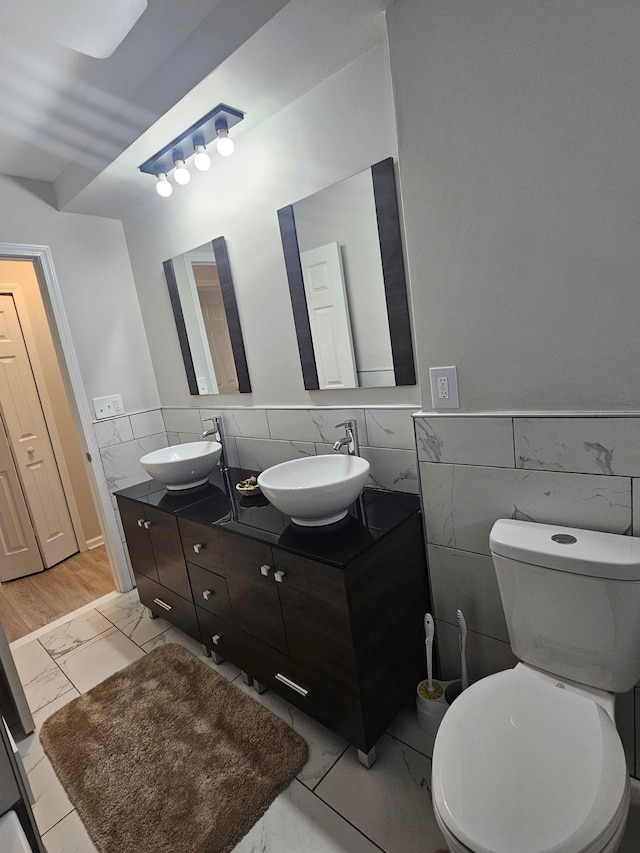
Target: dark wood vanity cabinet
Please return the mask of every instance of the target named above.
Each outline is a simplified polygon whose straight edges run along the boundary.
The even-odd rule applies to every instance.
[[[142,603],[199,639],[219,660],[228,659],[261,684],[271,688],[351,742],[363,753],[369,752],[423,676],[423,615],[427,606],[426,569],[420,514],[413,506],[386,530],[367,533],[368,539],[342,564],[318,558],[296,553],[264,538],[239,532],[240,525],[206,523],[170,513],[117,496]],[[365,526],[353,520],[341,535],[349,550],[352,546],[351,535],[360,536]],[[315,531],[301,536],[333,536]],[[191,513],[197,520],[203,517],[201,512]],[[172,607],[168,611],[157,600]]]
[[[200,636],[178,523],[175,516],[143,503],[117,496],[118,506],[141,602],[155,614],[162,616],[190,635],[200,640]]]
[[[284,551],[235,533],[219,530],[219,541],[229,594],[232,619],[204,609],[195,597],[203,644],[221,657],[226,658],[353,743],[364,753],[368,753],[423,676],[422,629],[426,600],[426,574],[420,518],[416,514],[351,565],[339,568]]]

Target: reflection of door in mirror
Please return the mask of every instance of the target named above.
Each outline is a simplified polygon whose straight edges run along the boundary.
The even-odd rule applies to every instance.
[[[212,241],[163,263],[164,269],[190,393],[195,395],[249,393],[251,389],[242,334],[225,240],[220,236]]]
[[[212,358],[219,393],[237,393],[239,389],[231,343],[222,296],[217,266],[210,263],[193,263],[192,267],[207,340]]]
[[[343,268],[339,243],[333,243],[300,252],[302,272],[320,389],[345,388],[357,387],[358,383]]]

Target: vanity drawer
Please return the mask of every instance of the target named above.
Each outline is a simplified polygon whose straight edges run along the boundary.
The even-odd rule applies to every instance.
[[[196,523],[179,517],[178,522],[181,537],[185,560],[221,575],[225,574],[224,566],[222,562],[216,528]]]
[[[139,574],[137,578],[138,593],[141,603],[147,607],[156,615],[164,617],[174,625],[199,641],[200,635],[194,605],[174,592]]]
[[[272,648],[258,641],[222,618],[196,607],[204,645],[251,675],[256,680],[274,690],[292,704],[309,714],[361,749],[369,750],[372,744],[366,745],[360,704],[358,697],[340,689],[320,675]]]
[[[228,619],[232,618],[229,596],[225,578],[198,566],[187,562],[187,567],[191,584],[194,600],[201,607],[211,612]]]

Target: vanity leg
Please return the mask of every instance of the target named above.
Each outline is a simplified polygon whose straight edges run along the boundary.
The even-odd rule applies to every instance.
[[[262,694],[266,692],[268,690],[268,686],[254,680],[253,684],[254,688],[258,694]]]
[[[211,649],[210,651],[205,644],[201,644],[201,646],[202,654],[206,657],[210,658],[212,655]]]
[[[147,607],[145,608],[148,618],[153,619],[154,619],[158,618],[157,614],[156,614],[149,608]]]
[[[253,677],[245,671],[241,671],[242,679],[245,684],[249,686],[253,684]]]
[[[357,750],[357,754],[359,762],[366,768],[371,768],[376,760],[376,747],[374,746],[366,753],[360,750]]]
[[[214,663],[218,665],[223,663],[225,659],[223,656],[217,653],[212,651],[210,655]]]

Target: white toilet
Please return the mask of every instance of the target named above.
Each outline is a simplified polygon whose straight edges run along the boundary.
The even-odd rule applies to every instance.
[[[452,704],[437,733],[433,754],[432,790],[434,814],[452,853],[608,853],[617,849],[625,827],[629,804],[629,781],[623,748],[614,723],[614,693],[632,689],[640,677],[640,538],[510,520],[498,520],[491,531],[490,544],[513,651],[520,661],[514,669],[496,673],[473,684]]]

